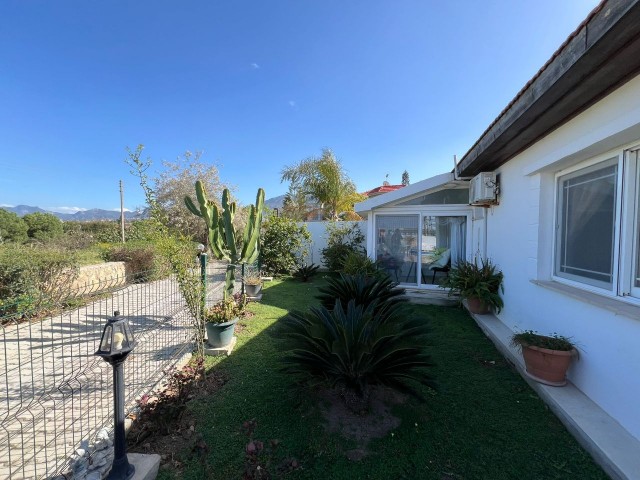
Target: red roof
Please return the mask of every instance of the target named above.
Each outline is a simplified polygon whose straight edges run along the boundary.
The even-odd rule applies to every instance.
[[[397,190],[404,187],[401,183],[400,185],[383,185],[362,193],[365,197],[370,198],[379,195]]]

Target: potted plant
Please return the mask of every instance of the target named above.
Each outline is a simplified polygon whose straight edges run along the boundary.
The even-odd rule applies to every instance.
[[[211,347],[216,348],[224,347],[231,343],[239,316],[243,314],[245,305],[245,299],[243,295],[236,294],[225,299],[206,309],[204,313],[205,326],[207,334],[207,342]]]
[[[550,335],[541,335],[531,330],[526,330],[519,333],[514,334],[512,338],[512,345],[520,347],[524,358],[527,376],[541,383],[553,386],[564,386],[566,382],[566,373],[570,365],[572,358],[578,354],[577,350],[569,338],[554,333]]]
[[[249,267],[242,276],[242,280],[245,288],[245,292],[248,297],[257,297],[261,291],[262,285],[262,279],[261,272],[256,269]]]
[[[460,260],[450,271],[448,276],[443,281],[440,286],[449,289],[449,295],[459,294],[461,299],[467,299],[467,306],[470,312],[476,314],[487,314],[492,307],[498,314],[505,304],[499,294],[502,290],[503,273],[488,259],[482,259],[480,265],[475,262]]]

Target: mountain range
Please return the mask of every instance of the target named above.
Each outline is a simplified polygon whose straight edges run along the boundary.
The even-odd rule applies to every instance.
[[[118,211],[99,209],[90,209],[76,212],[72,214],[49,211],[36,206],[18,205],[13,207],[5,206],[0,207],[8,211],[15,213],[21,217],[25,215],[38,212],[43,213],[48,213],[53,215],[64,221],[103,221],[118,220],[120,217],[120,212]],[[281,210],[284,198],[284,194],[280,196],[265,200],[265,205],[271,208],[277,208]],[[144,211],[125,211],[125,220],[137,220],[145,217]]]
[[[48,211],[36,206],[20,205],[13,207],[6,206],[0,207],[8,211],[15,213],[21,217],[27,214],[36,213],[48,213],[53,215],[64,221],[94,221],[117,220],[120,218],[120,212],[116,211],[100,209],[91,209],[80,211],[73,213],[63,213]],[[144,212],[136,211],[125,211],[125,220],[134,220],[144,218]]]

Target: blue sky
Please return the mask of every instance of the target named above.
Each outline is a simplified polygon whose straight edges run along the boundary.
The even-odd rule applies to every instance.
[[[414,182],[452,169],[454,153],[461,158],[495,117],[597,4],[595,0],[478,1],[384,0],[124,1],[2,0],[0,10],[0,204],[77,208],[118,208],[118,179],[124,179],[127,209],[143,205],[142,192],[124,162],[127,146],[145,145],[145,152],[159,168],[163,159],[174,159],[186,150],[204,151],[203,160],[220,165],[221,179],[237,187],[236,195],[245,203],[253,201],[257,187],[264,187],[268,198],[285,193],[288,185],[280,183],[280,169],[331,147],[361,191],[380,185],[388,173],[390,183],[398,183],[405,168]]]

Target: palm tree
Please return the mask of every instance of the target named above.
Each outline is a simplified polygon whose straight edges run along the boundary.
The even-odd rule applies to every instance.
[[[364,198],[357,193],[356,186],[346,173],[341,164],[330,149],[324,148],[320,157],[310,157],[293,166],[285,167],[281,173],[281,181],[291,181],[290,189],[297,190],[303,193],[308,200],[317,202],[325,212],[325,218],[332,220],[338,220],[343,213],[353,211],[353,205]]]

